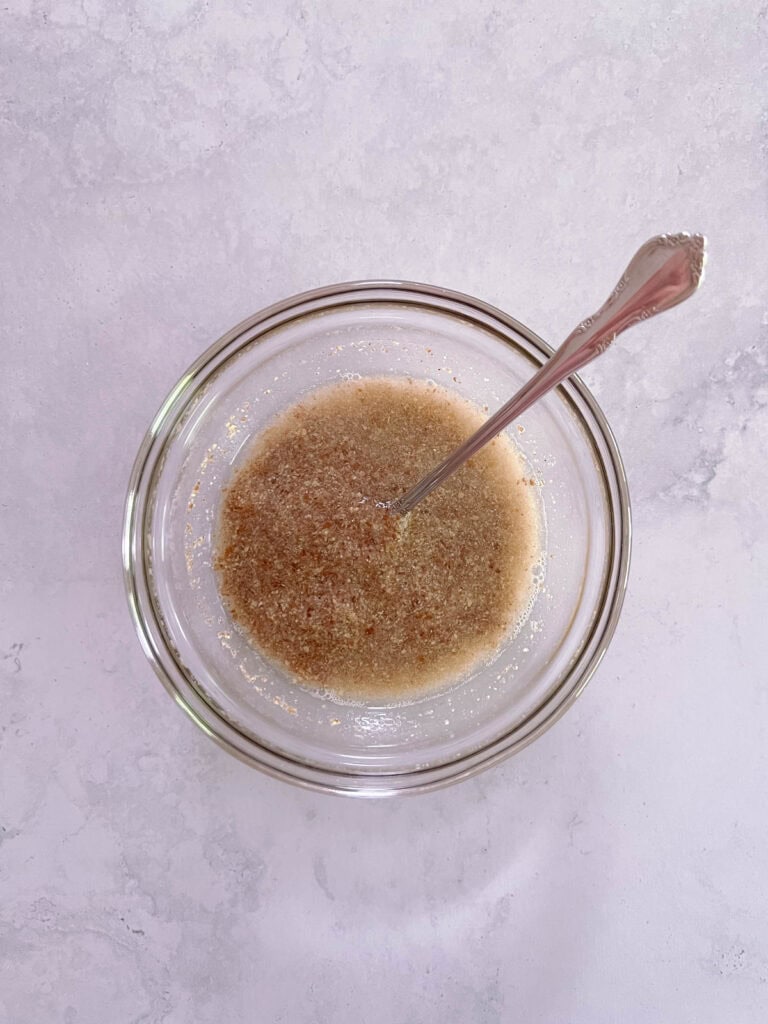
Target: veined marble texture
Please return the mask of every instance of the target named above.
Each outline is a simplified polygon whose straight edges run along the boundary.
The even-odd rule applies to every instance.
[[[768,225],[766,198],[768,17],[763,1],[491,2],[156,0],[6,0],[0,7],[0,425],[0,1020],[9,1024],[188,1024],[192,1022],[654,1024],[661,1021],[760,1024],[768,1014],[768,696],[767,677]],[[615,429],[630,480],[635,528],[630,588],[615,642],[585,693],[552,730],[512,760],[452,789],[404,801],[364,803],[300,791],[262,776],[221,752],[169,700],[144,659],[125,608],[119,546],[123,496],[137,445],[161,401],[190,361],[234,323],[283,296],[334,281],[385,275],[454,287],[495,303],[555,343],[602,301],[635,248],[652,233],[683,230],[706,232],[711,249],[705,286],[691,302],[629,333],[584,374]]]

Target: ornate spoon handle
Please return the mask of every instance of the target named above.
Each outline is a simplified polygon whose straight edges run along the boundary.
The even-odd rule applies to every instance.
[[[402,497],[388,504],[391,511],[407,513],[434,489],[441,484],[467,460],[547,392],[606,350],[618,335],[632,325],[671,308],[691,296],[702,281],[706,244],[704,235],[681,233],[656,236],[642,246],[630,262],[616,287],[599,311],[581,322],[551,357],[508,403],[503,406],[473,435]]]

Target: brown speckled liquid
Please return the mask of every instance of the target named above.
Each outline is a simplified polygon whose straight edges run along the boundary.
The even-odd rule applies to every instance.
[[[510,441],[497,438],[404,518],[376,506],[403,493],[480,425],[484,414],[449,391],[428,383],[397,378],[375,378],[344,382],[318,390],[282,414],[257,440],[224,494],[219,517],[215,565],[221,594],[232,616],[257,647],[300,679],[349,699],[399,699],[453,680],[494,650],[525,613],[531,598],[532,572],[539,559],[539,517],[535,483]]]

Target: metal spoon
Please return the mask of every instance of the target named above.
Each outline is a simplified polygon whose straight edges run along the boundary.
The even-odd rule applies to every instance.
[[[705,259],[706,239],[698,234],[680,233],[653,237],[641,247],[630,262],[616,287],[599,311],[581,322],[553,355],[521,389],[474,434],[404,495],[386,505],[389,510],[399,513],[409,512],[433,490],[440,485],[466,461],[546,393],[606,350],[619,334],[632,325],[671,308],[690,297],[701,283]]]

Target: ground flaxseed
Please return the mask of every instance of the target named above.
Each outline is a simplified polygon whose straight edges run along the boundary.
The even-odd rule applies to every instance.
[[[424,382],[395,378],[373,378],[344,382],[318,390],[282,414],[259,438],[225,492],[219,516],[215,565],[222,596],[236,622],[262,651],[301,679],[351,699],[374,696],[398,697],[453,679],[494,650],[524,612],[530,600],[533,569],[540,557],[537,500],[522,460],[506,437],[495,440],[404,518],[376,506],[403,493],[483,422],[481,412],[445,389]]]

